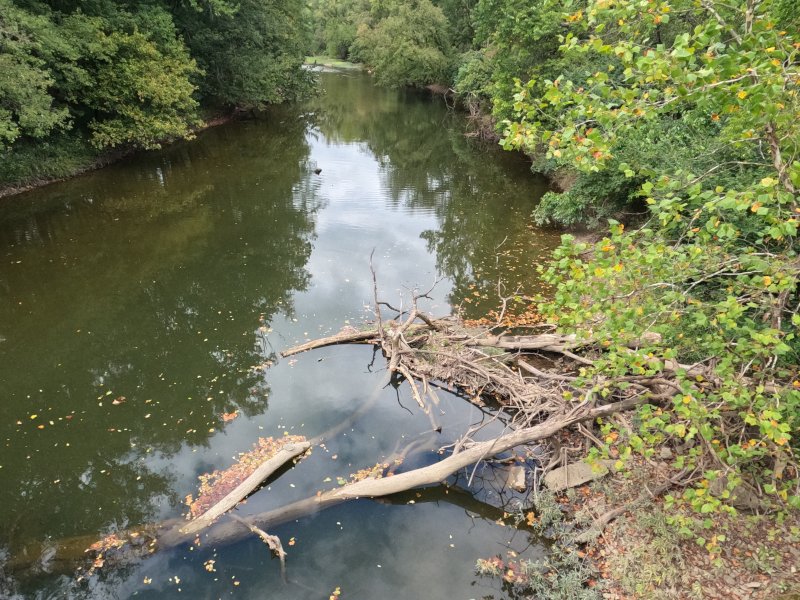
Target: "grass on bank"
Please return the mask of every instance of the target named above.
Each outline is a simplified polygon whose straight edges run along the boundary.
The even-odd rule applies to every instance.
[[[347,70],[359,70],[363,68],[362,65],[322,55],[317,55],[315,56],[307,56],[305,59],[305,65],[317,66],[336,69]]]
[[[90,170],[108,165],[126,156],[142,150],[129,145],[123,145],[117,148],[100,149],[90,143],[90,134],[85,129],[77,128],[72,130],[56,133],[45,138],[37,140],[28,139],[17,141],[12,148],[0,149],[0,197],[9,196],[22,191],[52,182],[72,177]],[[200,116],[203,125],[194,131],[199,131],[225,122],[231,117],[231,110],[223,105],[212,105],[202,109]],[[163,144],[168,144],[177,140],[164,140]]]

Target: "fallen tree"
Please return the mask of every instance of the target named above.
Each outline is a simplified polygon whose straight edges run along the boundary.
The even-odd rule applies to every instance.
[[[96,565],[123,562],[188,543],[217,547],[237,541],[256,533],[284,561],[285,553],[279,539],[265,532],[279,524],[310,515],[347,500],[388,496],[443,482],[460,470],[520,446],[535,444],[545,449],[556,434],[570,428],[595,443],[600,443],[592,431],[597,418],[612,418],[644,404],[658,405],[672,399],[680,390],[671,379],[674,370],[692,370],[697,376],[697,386],[714,386],[713,369],[707,365],[667,365],[652,375],[633,374],[609,378],[598,377],[587,381],[580,371],[603,355],[603,341],[538,330],[523,336],[491,327],[477,329],[454,317],[434,318],[417,309],[417,295],[408,311],[400,311],[376,299],[376,323],[362,330],[346,329],[336,334],[283,350],[284,357],[332,345],[357,343],[378,345],[387,361],[387,377],[406,379],[416,402],[433,419],[431,406],[438,403],[435,387],[442,384],[460,391],[464,397],[485,409],[487,403],[494,406],[494,416],[504,415],[505,431],[490,440],[475,442],[473,428],[439,451],[443,459],[424,467],[397,473],[391,459],[359,472],[346,484],[262,513],[246,516],[224,516],[277,469],[324,439],[329,439],[351,424],[371,403],[374,397],[342,424],[311,440],[291,440],[268,457],[245,478],[211,505],[205,505],[188,524],[180,518],[114,535],[113,539],[94,544],[90,556]],[[554,449],[539,452],[545,468],[557,466],[564,456]],[[397,313],[393,319],[384,319],[381,305]],[[396,455],[403,456],[414,449],[414,442]],[[62,546],[72,552],[80,545],[73,542]],[[53,560],[62,558],[57,544]],[[686,481],[672,480],[669,485],[683,485]],[[612,519],[622,511],[608,513]],[[431,447],[429,440],[419,446]]]
[[[389,375],[407,379],[417,403],[430,414],[431,403],[438,403],[433,382],[443,382],[464,392],[465,396],[480,406],[491,400],[500,404],[509,418],[505,431],[493,439],[480,442],[471,441],[475,431],[469,431],[447,448],[439,450],[446,458],[425,467],[394,474],[390,460],[356,474],[353,480],[341,486],[263,513],[232,519],[220,518],[261,482],[263,474],[274,472],[274,468],[304,451],[308,443],[283,449],[240,486],[188,525],[178,520],[165,522],[148,531],[153,543],[147,548],[147,553],[195,541],[216,547],[240,540],[254,532],[263,539],[266,531],[281,523],[303,517],[348,500],[386,496],[442,482],[460,470],[519,446],[545,442],[564,429],[633,408],[647,402],[657,402],[671,397],[663,379],[635,377],[614,382],[620,387],[604,401],[591,390],[580,390],[572,386],[573,376],[565,375],[591,359],[573,353],[593,348],[591,342],[580,342],[573,337],[547,333],[527,335],[499,335],[489,330],[473,331],[456,318],[435,319],[417,310],[415,297],[413,308],[398,318],[384,321],[377,302],[378,324],[364,331],[349,330],[282,351],[284,357],[336,344],[365,343],[379,345],[387,359]],[[522,361],[523,351],[559,355],[563,363],[552,361],[551,368],[544,370]],[[565,400],[564,391],[574,392]]]
[[[561,417],[554,417],[538,425],[510,432],[491,440],[466,445],[444,459],[434,464],[388,477],[366,477],[274,510],[250,516],[244,519],[249,525],[269,527],[315,513],[321,510],[348,500],[386,496],[441,482],[461,469],[495,456],[515,447],[545,440],[565,428],[580,422],[612,414],[621,410],[629,409],[643,402],[643,398],[634,398],[598,407],[580,404]],[[217,546],[237,541],[243,537],[241,528],[229,522],[223,522],[208,531],[203,543]],[[180,543],[180,538],[174,538],[167,532],[162,539],[171,544]]]

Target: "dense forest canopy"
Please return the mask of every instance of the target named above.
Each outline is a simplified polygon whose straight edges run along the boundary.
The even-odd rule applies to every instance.
[[[66,1],[0,0],[0,152],[5,154],[0,179],[7,182],[37,175],[37,167],[46,175],[68,174],[78,160],[94,156],[99,149],[122,147],[153,148],[167,140],[185,137],[199,124],[204,111],[225,107],[255,108],[300,97],[310,89],[310,76],[301,69],[309,31],[305,4],[299,0],[243,0],[235,3],[224,0],[192,0],[133,2],[114,0]]]

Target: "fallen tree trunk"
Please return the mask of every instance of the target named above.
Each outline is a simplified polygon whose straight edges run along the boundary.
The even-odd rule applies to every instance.
[[[528,444],[548,438],[559,431],[574,424],[632,408],[647,401],[647,396],[641,396],[594,408],[578,407],[561,417],[552,417],[539,425],[514,431],[490,440],[473,444],[439,462],[429,466],[402,473],[389,478],[377,479],[367,479],[344,486],[332,493],[345,498],[373,497],[393,494],[406,490],[443,481],[448,477],[460,469],[501,453],[517,446]]]
[[[310,515],[348,500],[386,496],[441,482],[461,469],[485,459],[493,457],[515,447],[543,440],[574,424],[630,409],[649,400],[643,395],[598,407],[581,405],[558,417],[552,417],[541,424],[507,433],[494,439],[473,444],[432,465],[383,478],[369,478],[351,483],[269,511],[246,517],[245,521],[254,526],[269,529],[282,523]],[[247,535],[238,524],[223,521],[210,529],[203,537],[203,544],[217,546],[235,542]],[[188,541],[180,531],[165,531],[159,538],[159,545],[174,546]]]
[[[270,529],[280,524],[310,515],[348,500],[386,496],[442,482],[461,469],[497,455],[517,446],[539,442],[574,424],[623,411],[653,400],[654,394],[642,393],[602,406],[595,406],[588,399],[570,409],[562,399],[560,413],[551,415],[539,424],[510,431],[492,440],[471,444],[458,443],[453,454],[435,464],[402,473],[379,478],[366,478],[269,511],[246,517],[243,524],[239,519],[218,521],[198,536],[200,523],[187,530],[185,520],[172,519],[155,526],[142,527],[116,535],[125,542],[124,546],[115,550],[116,556],[106,553],[107,565],[124,563],[184,544],[201,542],[205,546],[220,546],[236,542],[248,536],[255,529]],[[50,566],[60,565],[62,568],[85,556],[91,537],[48,545]],[[213,521],[214,515],[221,515],[239,500],[232,500],[241,494],[237,492],[224,504],[208,517],[208,521]],[[308,447],[304,443],[272,463],[276,468],[291,455],[296,456]],[[28,560],[38,561],[39,554],[33,552]]]
[[[541,441],[574,424],[630,409],[651,400],[643,394],[628,399],[593,408],[589,403],[582,403],[559,416],[553,416],[541,424],[509,432],[491,440],[472,444],[434,464],[395,475],[379,478],[368,478],[346,484],[342,487],[318,493],[314,496],[293,502],[278,508],[243,518],[247,525],[258,528],[271,529],[280,524],[315,514],[325,509],[349,500],[386,496],[442,482],[461,469],[495,456],[515,447]],[[184,544],[196,542],[197,535],[188,533],[184,530],[185,522],[179,519],[171,519],[148,529],[148,538],[154,543],[142,553],[133,553],[134,558],[141,554],[147,555],[157,550],[166,550]],[[216,547],[237,542],[250,535],[238,520],[218,521],[199,536],[203,545]],[[120,533],[121,538],[130,538],[131,532]]]
[[[461,333],[453,333],[450,337],[455,342],[463,342],[468,346],[482,346],[508,350],[525,351],[539,350],[559,353],[594,343],[590,340],[586,341],[578,341],[576,336],[546,333],[526,336],[502,336],[474,337]],[[308,351],[334,345],[357,343],[379,343],[382,339],[378,326],[362,331],[343,331],[333,335],[303,343],[286,349],[280,352],[281,357],[288,357]],[[440,323],[447,320],[443,319],[433,321],[428,318],[425,324],[418,324],[410,325],[402,332],[409,335],[427,330],[441,331]],[[391,331],[391,325],[384,328],[385,333]],[[415,317],[422,318],[418,313]]]
[[[209,526],[223,514],[234,507],[256,489],[266,479],[290,460],[307,451],[310,447],[309,442],[298,442],[285,445],[272,457],[261,465],[234,489],[207,511],[181,528],[181,532],[188,535],[195,534]]]

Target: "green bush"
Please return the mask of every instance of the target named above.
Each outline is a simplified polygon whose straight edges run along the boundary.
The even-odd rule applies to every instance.
[[[459,97],[469,105],[487,112],[491,112],[491,95],[489,91],[492,79],[494,65],[484,50],[467,52],[460,57],[459,64],[454,83],[454,88]]]
[[[797,340],[800,269],[797,240],[800,217],[800,164],[795,159],[800,149],[797,44],[790,31],[777,28],[768,4],[760,5],[751,22],[744,18],[748,10],[745,0],[731,4],[714,3],[716,16],[686,0],[666,1],[643,15],[633,0],[607,4],[599,0],[567,17],[575,26],[564,38],[563,52],[574,60],[607,61],[583,82],[563,78],[517,86],[516,118],[507,122],[505,145],[518,148],[545,148],[550,159],[577,167],[583,179],[558,203],[548,197],[548,207],[567,219],[577,217],[570,200],[585,204],[595,192],[580,189],[593,177],[605,177],[621,190],[628,178],[627,198],[639,196],[650,209],[645,225],[631,231],[612,221],[609,236],[596,244],[579,243],[567,235],[544,276],[555,288],[555,297],[541,308],[563,331],[598,340],[607,351],[581,374],[581,381],[602,397],[613,389],[596,381],[625,381],[629,393],[638,390],[630,378],[661,378],[671,382],[659,399],[641,409],[638,430],[620,431],[617,451],[622,458],[635,451],[651,457],[656,447],[666,443],[683,448],[673,466],[701,476],[674,501],[689,504],[700,513],[730,510],[741,484],[764,491],[776,504],[800,508],[800,469],[794,457],[800,446],[796,432],[800,423],[800,347]],[[657,30],[676,14],[694,27],[672,27],[671,43],[658,43]],[[648,147],[656,132],[664,135],[665,144]],[[642,343],[647,331],[660,335]]]
[[[443,12],[428,0],[416,0],[410,3],[396,2],[381,4],[380,9],[375,11],[372,24],[362,24],[359,28],[356,40],[353,46],[353,55],[374,69],[376,81],[384,85],[394,86],[421,85],[436,83],[449,83],[452,78],[453,61],[451,57],[452,49],[448,36],[448,24]]]

